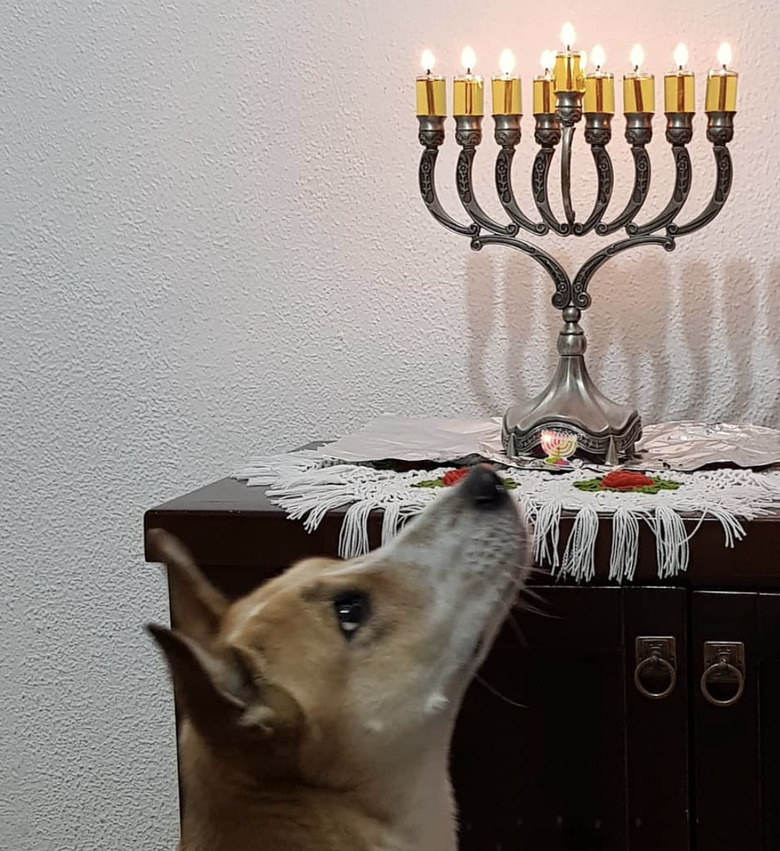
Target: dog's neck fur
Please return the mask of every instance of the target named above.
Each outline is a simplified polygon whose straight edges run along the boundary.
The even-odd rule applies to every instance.
[[[427,749],[418,762],[410,761],[401,775],[377,777],[346,796],[340,791],[287,781],[274,784],[234,771],[201,738],[186,720],[181,733],[187,745],[180,750],[186,765],[181,765],[186,803],[180,851],[238,851],[244,847],[272,851],[403,851],[455,851],[457,845],[453,803],[447,768],[449,734],[442,737],[441,746]]]

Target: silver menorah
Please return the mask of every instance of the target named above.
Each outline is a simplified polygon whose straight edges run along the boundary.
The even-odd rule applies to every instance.
[[[539,263],[551,277],[555,290],[551,304],[562,312],[563,326],[558,338],[559,363],[553,379],[537,397],[509,408],[503,419],[502,438],[509,457],[530,453],[539,445],[543,429],[571,430],[578,435],[579,448],[589,455],[613,464],[632,457],[643,427],[636,408],[611,401],[598,388],[588,373],[584,358],[587,342],[579,320],[592,301],[587,289],[594,273],[613,257],[638,245],[656,245],[672,252],[678,239],[701,229],[716,217],[728,198],[732,181],[732,162],[727,146],[733,137],[734,111],[708,110],[707,138],[713,147],[716,175],[712,198],[700,214],[683,224],[676,223],[690,193],[692,170],[688,147],[693,135],[693,112],[667,112],[666,138],[674,160],[675,177],[672,195],[662,212],[643,223],[636,222],[650,191],[651,165],[646,147],[652,139],[652,112],[626,113],[625,137],[631,148],[634,166],[633,190],[625,207],[612,221],[604,221],[614,188],[613,166],[607,148],[612,136],[611,113],[586,112],[584,135],[597,170],[597,196],[585,221],[576,219],[571,196],[571,157],[574,132],[583,115],[581,91],[561,91],[556,93],[555,112],[535,114],[535,142],[540,146],[533,163],[531,178],[532,196],[541,221],[535,221],[524,214],[516,200],[512,182],[512,162],[521,137],[521,115],[495,115],[494,137],[499,149],[495,165],[495,189],[510,223],[502,224],[485,213],[475,197],[472,175],[477,148],[482,140],[481,115],[456,115],[456,142],[461,148],[456,169],[456,189],[470,224],[462,224],[444,210],[437,195],[435,172],[438,152],[445,139],[445,116],[419,115],[419,141],[424,148],[419,167],[419,185],[423,200],[433,217],[451,231],[469,237],[472,250],[495,244],[518,249]],[[538,246],[517,236],[522,231],[540,238],[551,232],[561,237],[626,233],[587,259],[572,279],[557,260]],[[561,193],[565,221],[558,221],[551,207],[548,182],[554,155],[560,142]]]

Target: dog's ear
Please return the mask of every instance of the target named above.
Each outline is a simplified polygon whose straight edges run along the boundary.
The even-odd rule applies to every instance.
[[[247,734],[256,733],[264,740],[269,733],[278,733],[282,737],[295,733],[302,717],[299,705],[285,690],[258,681],[253,671],[252,661],[245,652],[236,648],[225,648],[221,656],[204,649],[185,635],[161,626],[151,624],[146,627],[165,655],[173,681],[177,704],[180,710],[206,738],[221,744],[244,741]]]
[[[227,600],[201,573],[188,550],[176,537],[161,529],[153,529],[148,532],[148,540],[152,556],[167,566],[173,623],[177,631],[205,647],[210,646],[228,606]]]
[[[257,690],[248,671],[238,656],[229,652],[226,659],[202,648],[197,642],[178,632],[161,626],[151,624],[146,627],[165,655],[172,676],[177,703],[182,711],[206,734],[214,726],[230,727],[230,719],[238,722],[255,701]]]

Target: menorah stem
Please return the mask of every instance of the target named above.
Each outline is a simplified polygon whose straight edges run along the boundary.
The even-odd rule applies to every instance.
[[[558,337],[559,364],[551,381],[540,394],[528,402],[515,405],[506,412],[502,426],[502,436],[509,455],[529,454],[540,443],[542,431],[552,428],[573,431],[578,436],[578,448],[595,458],[607,459],[607,463],[617,463],[618,458],[632,458],[635,443],[641,435],[641,421],[635,408],[616,403],[602,394],[590,376],[584,358],[587,347],[587,340],[579,322],[582,313],[576,307],[568,307],[563,310],[564,325]]]
[[[571,165],[573,136],[578,122],[582,116],[582,94],[578,91],[562,91],[557,94],[556,110],[562,125],[561,175],[562,197],[565,217],[570,228],[573,226],[576,218],[571,199]]]
[[[573,126],[564,126],[562,133],[561,166],[562,197],[565,217],[569,226],[573,226],[576,218],[571,198],[571,169],[572,147],[573,134],[576,128]]]

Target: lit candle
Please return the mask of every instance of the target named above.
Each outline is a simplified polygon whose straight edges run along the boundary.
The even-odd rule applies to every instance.
[[[499,64],[501,75],[494,76],[492,80],[492,102],[494,115],[522,115],[522,98],[520,77],[511,75],[515,65],[515,57],[512,51],[507,48],[500,55]]]
[[[695,99],[694,76],[693,72],[686,70],[684,66],[688,60],[688,50],[684,44],[678,44],[674,52],[674,61],[678,70],[665,74],[665,113],[695,113]]]
[[[601,70],[605,60],[605,54],[602,45],[595,45],[591,53],[591,60],[596,67],[594,72],[585,75],[585,89],[583,107],[585,113],[614,114],[614,74]]]
[[[555,112],[555,100],[553,90],[553,81],[551,69],[555,61],[554,51],[548,50],[542,53],[541,62],[543,74],[535,77],[533,81],[533,111],[534,115],[543,114],[551,114]]]
[[[651,114],[655,112],[654,85],[654,75],[640,71],[640,69],[645,57],[644,51],[640,44],[635,44],[631,50],[630,61],[635,70],[624,75],[623,82],[624,110],[625,114],[638,113],[647,113]]]
[[[472,70],[476,62],[476,55],[471,47],[464,47],[461,56],[461,61],[466,74],[455,77],[453,95],[453,115],[458,116],[480,116],[484,115],[483,98],[483,81],[482,77],[472,74]]]
[[[444,76],[434,76],[432,72],[435,62],[435,58],[431,50],[425,50],[422,55],[421,62],[424,74],[417,77],[416,84],[417,116],[446,116],[446,82]]]
[[[565,50],[557,52],[554,73],[554,92],[572,92],[584,90],[584,80],[581,68],[581,55],[572,51],[572,46],[576,38],[576,34],[573,25],[567,22],[562,28],[561,35]]]
[[[726,67],[731,63],[732,53],[730,45],[724,42],[720,46],[717,54],[718,62],[721,67],[710,71],[708,75],[705,106],[706,112],[735,112],[738,76],[736,72]]]

